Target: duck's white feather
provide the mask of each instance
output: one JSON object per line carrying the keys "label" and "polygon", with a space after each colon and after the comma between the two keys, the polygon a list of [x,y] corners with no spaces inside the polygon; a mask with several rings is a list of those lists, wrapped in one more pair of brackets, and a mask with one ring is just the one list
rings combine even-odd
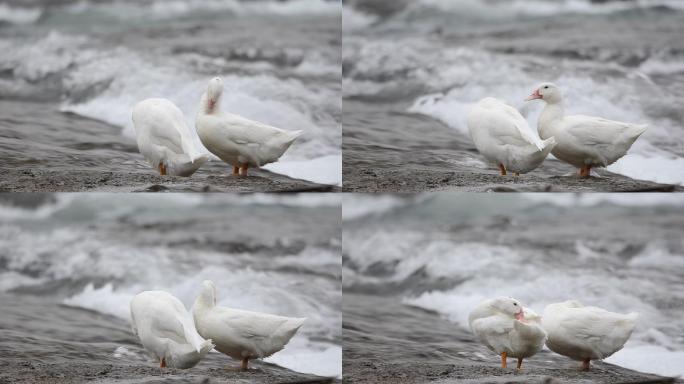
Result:
{"label": "duck's white feather", "polygon": [[516,319],[511,316],[501,312],[492,306],[493,299],[480,303],[471,313],[469,317],[470,328],[483,344],[498,355],[506,352],[509,357],[523,358],[532,356],[541,350],[546,338],[546,334],[539,321],[539,316],[528,308],[524,308],[525,318],[524,322]]}
{"label": "duck's white feather", "polygon": [[539,117],[538,124],[538,131],[541,138],[555,137],[557,144],[551,153],[557,158],[579,168],[588,165],[594,167],[606,167],[624,156],[639,136],[647,130],[648,126],[643,124],[633,124],[610,120],[598,117],[582,115],[564,115],[563,100],[558,87],[550,83],[545,83],[552,95],[543,98],[547,103]]}
{"label": "duck's white feather", "polygon": [[159,360],[165,359],[167,366],[178,368],[189,368],[197,364],[213,347],[211,340],[206,340],[201,337],[195,328],[193,318],[178,299],[164,291],[145,291],[135,296],[130,304],[133,331],[140,339],[143,346]]}
{"label": "duck's white feather", "polygon": [[210,296],[208,292],[203,291],[196,301],[193,307],[193,315],[199,332],[202,336],[213,339],[217,350],[235,359],[267,357],[283,349],[299,328],[304,324],[305,318],[293,318],[235,309],[215,305],[215,297]]}
{"label": "duck's white feather", "polygon": [[543,141],[536,137],[532,132],[526,120],[516,109],[495,98],[488,97],[479,101],[469,113],[467,121],[471,137],[478,151],[488,160],[497,164],[503,164],[508,171],[526,173],[538,167],[544,160],[555,144],[555,139],[551,137]]}
{"label": "duck's white feather", "polygon": [[545,309],[542,323],[549,335],[546,345],[553,351],[576,360],[593,359],[604,359],[622,348],[633,332],[638,317],[638,313],[623,314],[615,313],[596,307],[586,307],[574,300],[561,303],[551,304]]}
{"label": "duck's white feather", "polygon": [[259,167],[277,161],[300,135],[303,131],[289,131],[278,128],[234,114],[222,112],[220,106],[223,84],[220,78],[215,78],[210,81],[207,89],[202,96],[196,119],[196,127],[199,138],[205,147],[212,153],[227,163],[236,166],[247,164],[253,167]]}
{"label": "duck's white feather", "polygon": [[229,164],[248,164],[254,167],[259,167],[277,161],[303,131],[287,131],[245,118],[237,115],[222,112],[210,115],[200,115],[197,119],[197,126],[199,137],[208,150]]}
{"label": "duck's white feather", "polygon": [[169,100],[160,98],[152,98],[141,101],[133,107],[132,118],[136,132],[136,139],[139,150],[150,165],[156,169],[160,163],[166,165],[170,175],[189,176],[208,160],[209,156],[199,147],[195,132],[187,126],[182,111]]}

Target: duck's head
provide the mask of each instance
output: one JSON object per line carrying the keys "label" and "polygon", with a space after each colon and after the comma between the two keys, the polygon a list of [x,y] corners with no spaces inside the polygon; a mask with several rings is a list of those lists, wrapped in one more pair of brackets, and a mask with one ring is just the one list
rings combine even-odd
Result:
{"label": "duck's head", "polygon": [[221,77],[213,77],[209,82],[205,93],[206,101],[206,108],[208,113],[212,113],[219,102],[223,91],[223,83]]}
{"label": "duck's head", "polygon": [[492,300],[491,306],[498,311],[513,318],[517,320],[524,321],[524,309],[522,304],[518,301],[512,298],[508,297],[501,297]]}
{"label": "duck's head", "polygon": [[208,307],[212,307],[216,305],[216,289],[214,283],[210,280],[204,280],[202,284],[202,289],[198,298],[197,297],[197,301]]}
{"label": "duck's head", "polygon": [[534,100],[539,99],[543,100],[551,104],[555,103],[560,102],[562,98],[562,94],[558,86],[550,82],[546,82],[541,84],[535,89],[531,95],[526,98],[526,101]]}

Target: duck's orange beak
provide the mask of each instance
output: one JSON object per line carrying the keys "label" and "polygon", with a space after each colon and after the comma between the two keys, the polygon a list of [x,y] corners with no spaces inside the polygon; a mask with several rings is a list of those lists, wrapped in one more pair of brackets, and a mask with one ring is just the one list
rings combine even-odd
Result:
{"label": "duck's orange beak", "polygon": [[540,94],[539,89],[536,89],[532,94],[525,99],[527,101],[538,99],[542,99],[544,97]]}

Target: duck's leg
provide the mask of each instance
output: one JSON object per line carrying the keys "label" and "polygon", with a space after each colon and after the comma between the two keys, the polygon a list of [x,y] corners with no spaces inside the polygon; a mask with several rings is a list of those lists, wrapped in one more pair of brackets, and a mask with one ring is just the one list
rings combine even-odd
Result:
{"label": "duck's leg", "polygon": [[579,176],[582,178],[588,178],[590,174],[590,166],[586,165],[584,165],[580,168],[579,172]]}
{"label": "duck's leg", "polygon": [[521,369],[523,358],[518,358],[517,369],[520,370],[521,370]]}
{"label": "duck's leg", "polygon": [[516,172],[515,171],[514,176],[519,177],[520,175],[520,173],[518,172]]}
{"label": "duck's leg", "polygon": [[507,351],[506,353],[505,351],[501,353],[501,364],[502,368],[507,368]]}
{"label": "duck's leg", "polygon": [[498,166],[500,171],[500,174],[503,176],[505,176],[507,173],[505,168],[503,164],[500,163]]}
{"label": "duck's leg", "polygon": [[160,368],[166,368],[166,365],[165,358],[162,358],[160,361]]}
{"label": "duck's leg", "polygon": [[245,163],[241,165],[240,170],[240,175],[243,176],[247,176],[248,174],[248,163]]}
{"label": "duck's leg", "polygon": [[237,176],[239,175],[240,167],[236,165],[233,166],[233,170],[232,174],[233,176]]}
{"label": "duck's leg", "polygon": [[243,371],[247,371],[248,369],[248,358],[243,358],[241,362],[241,370]]}
{"label": "duck's leg", "polygon": [[590,369],[590,359],[587,358],[582,361],[582,365],[580,370],[583,371],[589,371]]}
{"label": "duck's leg", "polygon": [[165,176],[166,174],[166,167],[163,163],[159,163],[158,168],[159,172],[161,176]]}

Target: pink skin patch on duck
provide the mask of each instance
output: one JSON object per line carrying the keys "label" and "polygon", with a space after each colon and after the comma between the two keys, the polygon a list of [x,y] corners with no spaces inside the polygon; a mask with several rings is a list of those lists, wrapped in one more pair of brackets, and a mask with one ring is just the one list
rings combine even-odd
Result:
{"label": "pink skin patch on duck", "polygon": [[527,101],[537,99],[541,99],[544,97],[540,94],[539,89],[536,89],[529,97],[528,95]]}
{"label": "pink skin patch on duck", "polygon": [[524,323],[526,323],[526,321],[524,315],[524,311],[521,310],[521,311],[515,314],[515,319]]}

